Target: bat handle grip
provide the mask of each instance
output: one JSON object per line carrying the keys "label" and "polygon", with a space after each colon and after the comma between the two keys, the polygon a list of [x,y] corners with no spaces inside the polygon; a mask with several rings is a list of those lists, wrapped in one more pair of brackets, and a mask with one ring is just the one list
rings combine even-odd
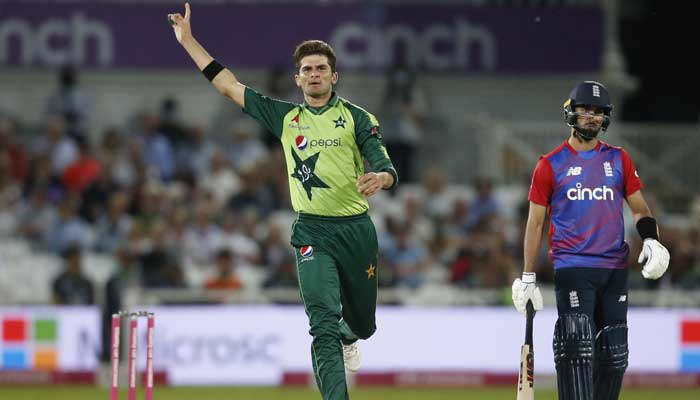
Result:
{"label": "bat handle grip", "polygon": [[528,300],[526,307],[526,324],[525,343],[532,347],[533,341],[533,321],[536,311],[534,310],[534,306],[531,300]]}
{"label": "bat handle grip", "polygon": [[526,315],[528,319],[533,318],[535,313],[534,306],[532,302],[532,300],[528,300],[527,304],[526,305]]}

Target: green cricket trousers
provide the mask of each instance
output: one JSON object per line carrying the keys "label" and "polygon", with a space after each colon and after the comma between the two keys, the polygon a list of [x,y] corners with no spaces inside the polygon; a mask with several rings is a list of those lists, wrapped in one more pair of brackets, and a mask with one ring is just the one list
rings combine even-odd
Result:
{"label": "green cricket trousers", "polygon": [[292,229],[292,244],[295,248],[297,270],[300,292],[309,321],[312,339],[311,354],[315,378],[324,400],[348,400],[341,343],[350,344],[360,339],[368,339],[376,331],[375,318],[377,291],[377,271],[378,245],[375,227],[367,214],[345,217],[327,217],[300,213]]}

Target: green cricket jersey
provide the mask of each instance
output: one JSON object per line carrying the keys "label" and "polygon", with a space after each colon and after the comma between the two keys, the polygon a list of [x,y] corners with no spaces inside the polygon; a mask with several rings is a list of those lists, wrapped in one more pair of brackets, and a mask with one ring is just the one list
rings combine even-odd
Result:
{"label": "green cricket jersey", "polygon": [[398,180],[396,172],[383,145],[378,121],[372,114],[340,97],[334,92],[328,104],[319,108],[277,100],[262,95],[246,87],[244,111],[281,140],[286,160],[292,204],[296,212],[325,216],[348,216],[360,214],[367,211],[368,203],[356,187],[356,181],[364,172],[363,159],[367,160],[373,172],[386,171],[394,176],[394,186]]}

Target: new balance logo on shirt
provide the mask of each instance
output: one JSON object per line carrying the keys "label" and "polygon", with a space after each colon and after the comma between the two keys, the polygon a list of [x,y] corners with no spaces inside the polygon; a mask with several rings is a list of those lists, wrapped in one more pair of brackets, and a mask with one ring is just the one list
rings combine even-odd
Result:
{"label": "new balance logo on shirt", "polygon": [[582,167],[578,166],[576,167],[569,167],[568,171],[566,176],[576,176],[580,175],[582,171]]}

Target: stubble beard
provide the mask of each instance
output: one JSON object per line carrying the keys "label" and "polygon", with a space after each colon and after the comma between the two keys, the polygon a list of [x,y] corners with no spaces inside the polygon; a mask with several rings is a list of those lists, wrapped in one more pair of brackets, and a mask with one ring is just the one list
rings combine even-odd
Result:
{"label": "stubble beard", "polygon": [[305,94],[308,96],[312,98],[319,99],[324,97],[328,95],[332,89],[332,86],[331,86],[327,88],[329,89],[320,88],[316,90],[310,89]]}

